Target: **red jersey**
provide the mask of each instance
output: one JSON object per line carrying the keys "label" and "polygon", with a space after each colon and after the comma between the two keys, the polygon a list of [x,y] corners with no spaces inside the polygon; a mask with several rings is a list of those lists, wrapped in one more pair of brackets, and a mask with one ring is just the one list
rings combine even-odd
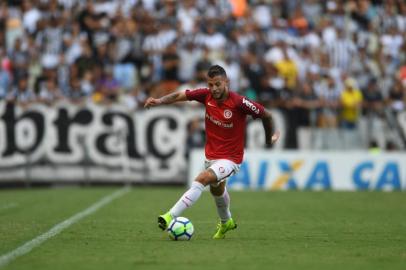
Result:
{"label": "red jersey", "polygon": [[220,104],[213,98],[208,88],[204,88],[193,90],[186,90],[186,96],[188,100],[194,100],[204,104],[206,108],[205,117],[205,127],[206,139],[205,152],[206,158],[210,160],[219,159],[227,159],[239,164],[242,162],[244,153],[245,133],[246,123],[246,116],[250,115],[254,118],[262,117],[264,111],[264,107],[256,102],[251,101],[245,97],[231,91],[229,91],[229,95],[227,99]]}

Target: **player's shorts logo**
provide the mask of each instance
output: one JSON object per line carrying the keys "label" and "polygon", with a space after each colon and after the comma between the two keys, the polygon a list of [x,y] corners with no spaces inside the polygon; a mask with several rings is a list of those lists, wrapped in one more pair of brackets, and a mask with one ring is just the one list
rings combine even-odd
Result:
{"label": "player's shorts logo", "polygon": [[231,110],[227,110],[229,109],[225,110],[224,111],[224,116],[226,119],[230,119],[232,116],[232,114]]}
{"label": "player's shorts logo", "polygon": [[219,167],[219,171],[220,173],[224,173],[225,171],[224,167]]}

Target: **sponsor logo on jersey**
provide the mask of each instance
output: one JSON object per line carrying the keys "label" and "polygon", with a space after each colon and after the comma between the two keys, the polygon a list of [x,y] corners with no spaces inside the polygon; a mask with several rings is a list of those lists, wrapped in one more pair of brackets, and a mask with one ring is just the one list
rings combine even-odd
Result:
{"label": "sponsor logo on jersey", "polygon": [[250,101],[245,98],[243,98],[243,101],[242,101],[244,105],[245,105],[253,111],[254,113],[259,114],[259,108],[258,108]]}
{"label": "sponsor logo on jersey", "polygon": [[206,119],[207,119],[216,125],[220,127],[227,128],[233,128],[233,124],[232,122],[228,123],[227,122],[223,122],[217,119],[210,115],[206,112]]}
{"label": "sponsor logo on jersey", "polygon": [[212,107],[216,107],[213,103],[209,102],[208,101],[207,105]]}
{"label": "sponsor logo on jersey", "polygon": [[224,110],[224,116],[226,119],[230,119],[232,116],[232,111],[227,109],[228,110]]}

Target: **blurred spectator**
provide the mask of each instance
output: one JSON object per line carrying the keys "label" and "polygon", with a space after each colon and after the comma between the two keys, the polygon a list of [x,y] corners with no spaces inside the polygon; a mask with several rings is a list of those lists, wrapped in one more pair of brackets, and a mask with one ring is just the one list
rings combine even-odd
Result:
{"label": "blurred spectator", "polygon": [[392,89],[390,90],[389,95],[387,101],[388,107],[389,105],[390,110],[396,114],[397,113],[405,110],[405,106],[406,102],[405,103],[406,95],[406,86],[399,81],[397,81]]}
{"label": "blurred spectator", "polygon": [[65,95],[71,102],[75,104],[79,104],[83,101],[83,97],[85,96],[84,92],[81,87],[81,83],[78,78],[74,77],[69,80],[69,90]]}
{"label": "blurred spectator", "polygon": [[140,108],[143,108],[144,102],[145,101],[147,97],[144,90],[140,88],[137,87],[127,94],[123,96],[122,101],[121,99],[122,104],[126,105],[128,109],[132,110],[136,110]]}
{"label": "blurred spectator", "polygon": [[315,91],[320,103],[320,110],[318,118],[318,125],[323,128],[336,128],[338,125],[340,101],[341,93],[342,89],[339,89],[336,85],[333,78],[331,76],[325,75],[315,86]]}
{"label": "blurred spectator", "polygon": [[43,82],[40,88],[40,90],[38,94],[38,101],[47,105],[51,105],[62,98],[63,96],[61,90],[59,89],[55,79],[53,78],[49,78],[44,82]]}
{"label": "blurred spectator", "polygon": [[97,64],[97,60],[93,55],[90,45],[86,43],[82,43],[81,54],[75,61],[73,67],[72,65],[72,70],[73,76],[77,76],[79,78],[83,77],[83,76],[85,72],[93,69]]}
{"label": "blurred spectator", "polygon": [[384,99],[382,93],[380,92],[378,88],[377,80],[378,79],[375,78],[371,79],[366,88],[363,92],[363,105],[364,113],[369,117],[383,117]]}
{"label": "blurred spectator", "polygon": [[277,61],[275,65],[278,71],[278,74],[285,80],[285,84],[287,88],[291,89],[295,89],[297,85],[298,77],[298,69],[296,63],[290,58],[288,54],[287,49],[284,45],[282,48],[282,59],[278,61]]}
{"label": "blurred spectator", "polygon": [[371,140],[369,143],[368,148],[369,153],[374,154],[378,154],[382,151],[381,150],[378,144],[375,140]]}
{"label": "blurred spectator", "polygon": [[38,9],[36,4],[39,4],[35,1],[26,0],[24,1],[23,2],[22,9],[24,13],[23,16],[23,24],[28,33],[32,34],[36,32],[37,28],[37,23],[41,18],[42,14],[40,10]]}
{"label": "blurred spectator", "polygon": [[253,8],[253,13],[252,15],[256,23],[259,27],[260,29],[265,30],[270,28],[271,26],[272,20],[271,5],[267,4],[265,0],[259,0],[255,6]]}
{"label": "blurred spectator", "polygon": [[385,150],[390,152],[395,151],[401,150],[399,148],[393,141],[389,140],[389,142],[388,140],[385,146]]}
{"label": "blurred spectator", "polygon": [[114,64],[113,71],[114,77],[119,83],[123,90],[127,91],[131,91],[136,85],[138,81],[138,79],[136,76],[137,72],[135,66],[129,63],[120,63],[115,65]]}
{"label": "blurred spectator", "polygon": [[180,24],[180,28],[181,32],[185,34],[189,34],[193,32],[200,18],[199,17],[199,11],[196,9],[195,0],[185,0],[180,4],[179,8],[178,6],[177,18]]}
{"label": "blurred spectator", "polygon": [[0,100],[4,99],[6,97],[11,86],[11,76],[8,71],[3,68],[4,64],[4,59],[2,58],[0,58]]}
{"label": "blurred spectator", "polygon": [[14,79],[15,77],[15,82],[27,71],[29,58],[28,56],[28,52],[23,48],[22,40],[20,38],[16,38],[14,42],[14,46],[13,48],[9,50],[8,57],[11,61],[12,71],[12,75]]}
{"label": "blurred spectator", "polygon": [[385,116],[384,111],[384,99],[382,94],[379,90],[378,85],[376,78],[372,78],[369,82],[366,88],[364,88],[362,92],[363,96],[363,112],[365,116],[366,124],[366,136],[368,139],[368,141],[375,140],[376,134],[379,134],[379,129],[382,129],[382,120]]}
{"label": "blurred spectator", "polygon": [[242,61],[243,71],[248,81],[248,86],[247,88],[254,92],[256,97],[255,98],[259,97],[262,91],[262,87],[261,80],[257,79],[263,77],[265,74],[265,69],[258,58],[252,51],[248,51],[247,53],[243,55]]}
{"label": "blurred spectator", "polygon": [[[89,100],[103,105],[120,102],[132,109],[142,109],[139,105],[147,94],[161,95],[166,92],[204,84],[207,68],[216,62],[225,67],[229,75],[231,88],[265,104],[280,109],[287,115],[293,130],[304,123],[308,124],[317,104],[318,127],[337,127],[340,109],[343,126],[355,126],[359,120],[358,110],[362,107],[366,116],[383,110],[386,103],[394,114],[405,110],[406,60],[406,2],[398,0],[384,1],[292,0],[286,1],[254,0],[225,0],[143,1],[125,0],[121,1],[103,0],[92,1],[48,0],[22,0],[20,1],[1,1],[0,6],[0,99],[28,103],[38,98],[50,104],[55,100],[52,88],[77,105]],[[352,83],[362,90],[364,101],[359,97],[358,90],[343,84],[345,78],[353,78]],[[294,114],[298,111],[307,119],[294,119]],[[292,138],[289,145],[294,146],[296,141]]]}
{"label": "blurred spectator", "polygon": [[355,55],[356,49],[355,45],[351,39],[345,36],[345,31],[341,28],[337,28],[337,38],[334,42],[330,44],[326,44],[330,60],[332,66],[336,67],[343,71],[348,69],[351,62],[352,57]]}
{"label": "blurred spectator", "polygon": [[173,43],[168,45],[164,51],[162,55],[162,60],[161,58],[162,64],[162,69],[160,73],[162,78],[155,89],[155,95],[162,96],[167,94],[176,90],[179,85],[180,85],[178,77],[179,67],[179,57],[176,51],[176,45],[177,44]]}
{"label": "blurred spectator", "polygon": [[9,92],[6,98],[9,101],[14,102],[18,105],[20,105],[24,107],[29,105],[30,104],[35,101],[36,97],[33,90],[28,86],[28,76],[26,75],[21,75],[21,76],[16,86],[13,87],[11,92]]}
{"label": "blurred spectator", "polygon": [[183,82],[189,81],[195,78],[196,74],[196,68],[197,64],[202,57],[202,50],[196,47],[196,45],[191,41],[187,41],[185,45],[178,49],[179,61],[178,72],[179,72],[178,76],[180,81]]}
{"label": "blurred spectator", "polygon": [[356,80],[360,88],[361,89],[365,89],[370,81],[374,78],[376,82],[376,77],[379,77],[380,73],[379,67],[377,63],[374,58],[368,56],[365,48],[359,48],[358,54],[354,55],[350,64],[349,71]]}
{"label": "blurred spectator", "polygon": [[406,60],[403,64],[403,65],[399,70],[399,78],[405,86],[406,82]]}
{"label": "blurred spectator", "polygon": [[196,64],[196,78],[197,82],[204,82],[206,81],[206,77],[207,71],[212,64],[212,63],[209,57],[210,50],[206,47],[203,47],[203,50],[202,57]]}
{"label": "blurred spectator", "polygon": [[269,103],[270,107],[277,107],[281,106],[279,97],[281,92],[285,87],[285,82],[283,78],[279,75],[275,65],[271,63],[267,63],[265,66],[265,71],[266,75],[264,77],[261,81],[262,90],[260,92],[258,96],[258,100],[265,104]]}
{"label": "blurred spectator", "polygon": [[313,0],[304,0],[304,2],[302,6],[303,13],[306,18],[309,22],[309,26],[313,26],[319,23],[322,12],[322,5],[321,1]]}
{"label": "blurred spectator", "polygon": [[298,126],[306,127],[310,127],[315,126],[316,118],[315,111],[319,108],[320,104],[319,100],[314,91],[309,83],[305,83],[300,87],[300,91],[298,95],[297,106],[296,113],[298,117]]}
{"label": "blurred spectator", "polygon": [[342,109],[341,114],[341,126],[346,129],[352,129],[356,128],[358,119],[359,119],[363,98],[362,94],[360,90],[356,88],[356,81],[352,78],[347,78],[344,83],[345,87],[341,94],[341,99],[340,97]]}
{"label": "blurred spectator", "polygon": [[303,13],[301,6],[298,6],[294,11],[290,19],[290,25],[293,29],[291,30],[299,32],[302,29],[307,29],[309,26],[309,24],[306,18]]}
{"label": "blurred spectator", "polygon": [[380,41],[382,45],[383,54],[391,56],[395,61],[398,60],[398,56],[401,49],[404,41],[402,36],[397,30],[395,26],[391,26],[386,33],[383,34]]}
{"label": "blurred spectator", "polygon": [[70,67],[66,61],[65,56],[62,52],[59,56],[59,63],[57,68],[56,69],[56,74],[57,78],[56,78],[59,89],[65,94],[69,91],[69,79],[71,75],[70,72]]}
{"label": "blurred spectator", "polygon": [[179,70],[179,57],[177,51],[177,47],[175,43],[172,43],[166,48],[162,56],[162,66],[163,64],[162,77],[163,81],[169,81],[176,84],[179,82],[178,76]]}
{"label": "blurred spectator", "polygon": [[230,81],[230,87],[233,91],[237,92],[241,92],[241,82],[242,72],[239,63],[230,57],[226,57],[224,62],[219,63],[226,71],[228,77]]}
{"label": "blurred spectator", "polygon": [[76,60],[77,58],[81,56],[83,47],[86,46],[87,41],[87,37],[86,36],[81,30],[79,23],[75,22],[74,21],[70,27],[66,29],[63,35],[63,45],[65,49],[65,54],[66,62],[69,64],[73,64]]}
{"label": "blurred spectator", "polygon": [[78,79],[78,86],[75,86],[75,88],[78,88],[80,92],[80,96],[88,97],[92,95],[95,89],[94,84],[94,74],[90,71],[86,71],[83,76],[83,77],[80,81],[80,83]]}
{"label": "blurred spectator", "polygon": [[210,23],[204,27],[205,31],[199,35],[198,34],[197,41],[199,44],[208,48],[210,52],[210,58],[213,60],[219,58],[223,58],[223,51],[225,48],[226,42],[227,42],[226,38],[223,33],[222,33],[218,31],[213,23]]}
{"label": "blurred spectator", "polygon": [[118,96],[120,91],[120,87],[119,83],[113,76],[113,72],[111,68],[112,67],[105,67],[103,71],[103,73],[101,77],[96,83],[96,93],[95,100],[105,104],[110,104],[118,101]]}
{"label": "blurred spectator", "polygon": [[186,157],[188,157],[190,152],[194,148],[200,148],[204,147],[205,143],[205,134],[203,124],[199,118],[195,118],[190,123],[189,121],[188,126],[186,144]]}
{"label": "blurred spectator", "polygon": [[248,9],[247,1],[245,0],[231,0],[229,1],[232,7],[232,12],[233,16],[238,17],[244,16],[245,15]]}

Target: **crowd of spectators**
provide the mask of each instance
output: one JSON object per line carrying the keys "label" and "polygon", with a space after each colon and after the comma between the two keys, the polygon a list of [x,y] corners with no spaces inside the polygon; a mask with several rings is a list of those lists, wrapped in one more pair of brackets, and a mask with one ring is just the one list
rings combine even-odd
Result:
{"label": "crowd of spectators", "polygon": [[262,103],[268,107],[280,108],[293,126],[343,127],[351,129],[355,127],[361,113],[384,118],[384,110],[388,108],[395,113],[406,109],[406,2],[402,0],[329,0],[325,1],[311,0],[96,0],[9,0],[0,3],[0,98],[24,105],[34,101],[49,104],[61,99],[66,99],[74,103],[94,102],[102,104],[122,103],[132,110],[138,110],[147,96],[159,96],[177,90],[204,86],[206,70],[212,64],[219,64],[226,68],[232,89]]}

